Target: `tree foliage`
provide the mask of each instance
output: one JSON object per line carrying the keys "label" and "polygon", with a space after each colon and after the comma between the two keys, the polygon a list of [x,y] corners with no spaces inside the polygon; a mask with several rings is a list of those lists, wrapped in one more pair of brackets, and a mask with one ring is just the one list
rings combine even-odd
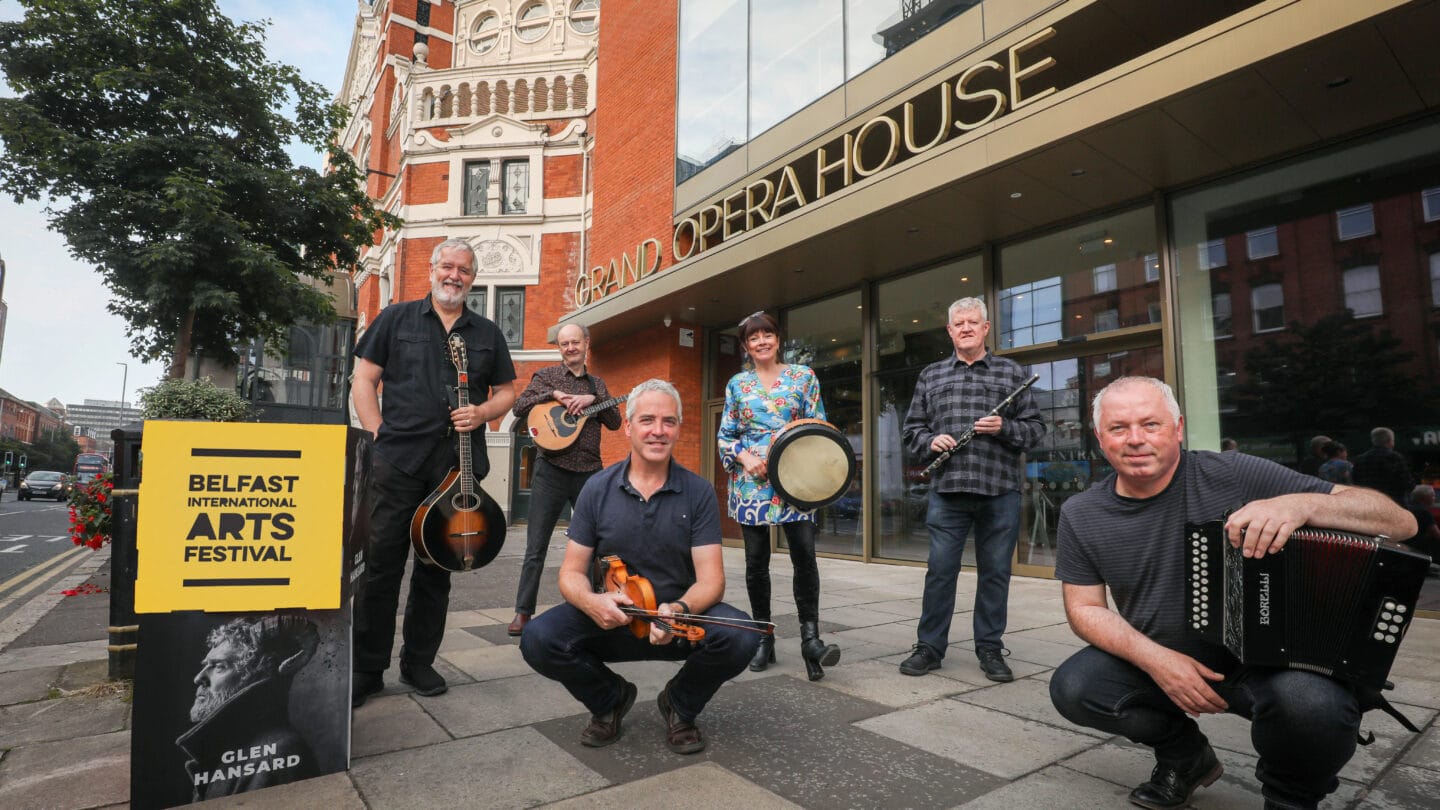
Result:
{"label": "tree foliage", "polygon": [[141,419],[201,419],[223,422],[253,421],[255,414],[253,406],[236,392],[219,388],[208,377],[195,380],[169,379],[153,387],[140,390]]}
{"label": "tree foliage", "polygon": [[1367,430],[1377,424],[1405,423],[1426,408],[1425,400],[1434,394],[1404,366],[1414,357],[1402,349],[1399,339],[1353,317],[1348,311],[1323,317],[1310,326],[1293,321],[1283,335],[1261,344],[1245,353],[1246,381],[1234,388],[1240,412],[1251,414],[1265,429],[1304,437],[1316,433],[1338,434],[1346,428]]}
{"label": "tree foliage", "polygon": [[[64,235],[75,257],[95,265],[113,294],[110,310],[125,319],[136,356],[171,362],[170,377],[180,377],[187,356],[194,353],[235,363],[234,347],[258,337],[273,343],[297,320],[325,322],[334,317],[328,294],[306,282],[352,266],[377,229],[396,220],[374,209],[362,188],[363,176],[333,137],[348,115],[321,86],[303,80],[296,69],[265,58],[263,23],[235,23],[220,13],[214,0],[19,0],[26,13],[19,22],[0,23],[0,68],[18,97],[0,99],[0,135],[7,151],[0,163],[0,185],[18,201],[49,197],[51,227]],[[297,141],[325,151],[329,171],[294,165],[284,149]]]}

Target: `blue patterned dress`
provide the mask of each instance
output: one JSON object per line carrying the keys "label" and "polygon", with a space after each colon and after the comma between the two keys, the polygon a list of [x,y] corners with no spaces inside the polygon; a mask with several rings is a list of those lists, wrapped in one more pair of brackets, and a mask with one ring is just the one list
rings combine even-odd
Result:
{"label": "blue patterned dress", "polygon": [[813,519],[813,510],[800,510],[781,499],[774,491],[768,479],[753,477],[746,473],[736,457],[744,449],[762,459],[767,459],[773,436],[790,421],[806,418],[826,419],[817,377],[809,367],[791,363],[783,367],[775,385],[767,392],[754,370],[746,370],[734,375],[727,385],[724,413],[717,436],[719,453],[724,467],[730,474],[728,509],[730,516],[743,525],[766,525]]}

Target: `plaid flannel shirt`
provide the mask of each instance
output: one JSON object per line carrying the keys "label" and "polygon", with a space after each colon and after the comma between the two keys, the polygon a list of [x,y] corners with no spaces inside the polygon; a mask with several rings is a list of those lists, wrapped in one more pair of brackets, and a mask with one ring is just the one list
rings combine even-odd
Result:
{"label": "plaid flannel shirt", "polygon": [[[954,356],[927,366],[921,373],[903,425],[903,438],[910,453],[927,465],[938,455],[929,448],[934,436],[945,433],[958,438],[977,421],[1023,384],[1027,376],[1016,362],[987,353],[971,365]],[[1027,390],[999,414],[1003,421],[999,435],[976,434],[970,443],[951,457],[932,478],[932,490],[944,493],[964,493],[989,496],[1020,490],[1023,477],[1019,456],[1035,445],[1045,432],[1045,425],[1031,391]]]}

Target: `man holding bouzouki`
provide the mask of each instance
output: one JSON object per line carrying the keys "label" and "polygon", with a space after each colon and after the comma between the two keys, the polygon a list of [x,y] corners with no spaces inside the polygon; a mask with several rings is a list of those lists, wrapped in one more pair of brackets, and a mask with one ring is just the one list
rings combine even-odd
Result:
{"label": "man holding bouzouki", "polygon": [[601,424],[612,431],[621,428],[619,405],[625,397],[611,398],[603,380],[588,372],[589,331],[584,325],[566,324],[557,331],[556,340],[563,362],[537,371],[512,408],[518,421],[528,421],[527,431],[540,448],[532,474],[527,546],[517,589],[515,616],[507,629],[510,636],[519,636],[535,610],[539,585],[552,532],[566,503],[574,507],[583,485],[603,466],[600,454]]}
{"label": "man holding bouzouki", "polygon": [[[636,700],[638,688],[605,665],[610,662],[648,660],[684,661],[681,667],[656,700],[665,728],[665,743],[674,753],[689,754],[702,750],[706,743],[694,721],[722,684],[744,670],[764,633],[773,634],[773,625],[751,621],[743,612],[721,601],[725,588],[719,513],[712,485],[671,458],[681,425],[681,402],[672,384],[650,379],[633,389],[627,402],[625,431],[631,445],[631,455],[590,478],[576,504],[558,584],[566,601],[534,618],[521,637],[521,653],[535,671],[562,684],[592,715],[579,740],[588,747],[606,746],[621,738],[624,718]],[[590,575],[592,559],[604,564],[605,591],[596,593]]]}
{"label": "man holding bouzouki", "polygon": [[[449,239],[434,248],[430,268],[431,292],[424,299],[393,304],[382,310],[358,342],[351,398],[361,426],[376,436],[369,508],[371,533],[364,577],[358,588],[355,611],[352,705],[358,706],[383,688],[383,673],[390,663],[400,586],[411,547],[411,525],[419,505],[461,465],[459,435],[476,441],[472,475],[477,483],[490,471],[484,447],[484,424],[503,416],[514,402],[514,368],[502,333],[493,322],[469,310],[465,304],[475,276],[475,253],[465,240]],[[399,679],[425,696],[442,694],[448,686],[432,665],[443,635],[450,587],[449,570],[415,560],[403,624]],[[467,359],[466,369],[458,370],[456,357]],[[458,391],[457,380],[464,380],[465,391]]]}

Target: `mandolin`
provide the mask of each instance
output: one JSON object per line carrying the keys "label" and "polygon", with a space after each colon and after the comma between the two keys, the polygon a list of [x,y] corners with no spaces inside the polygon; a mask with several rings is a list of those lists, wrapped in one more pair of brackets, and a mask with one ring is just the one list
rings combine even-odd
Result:
{"label": "mandolin", "polygon": [[[457,432],[459,462],[417,509],[411,521],[410,537],[417,556],[422,562],[453,572],[467,571],[484,566],[496,557],[505,541],[506,521],[502,509],[479,485],[472,472],[471,433]],[[450,357],[457,371],[458,407],[468,406],[468,374],[467,353],[463,337],[451,334],[448,345]]]}
{"label": "mandolin", "polygon": [[554,401],[540,404],[532,408],[527,418],[527,429],[530,436],[541,448],[553,451],[563,450],[576,440],[587,421],[594,414],[624,402],[628,395],[622,395],[592,405],[582,410],[578,415],[570,414],[564,405]]}

